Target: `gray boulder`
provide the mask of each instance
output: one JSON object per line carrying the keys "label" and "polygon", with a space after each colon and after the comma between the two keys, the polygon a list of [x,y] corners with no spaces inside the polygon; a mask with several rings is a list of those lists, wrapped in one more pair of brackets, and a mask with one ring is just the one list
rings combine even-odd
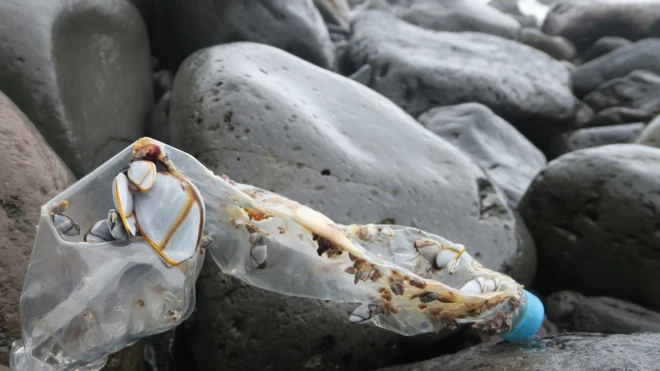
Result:
{"label": "gray boulder", "polygon": [[476,103],[466,103],[462,105],[438,107],[434,108],[421,115],[419,119],[420,123],[436,134],[460,148],[473,157],[482,168],[489,173],[494,182],[503,190],[512,206],[516,206],[536,174],[546,166],[546,159],[544,155],[509,123],[495,114],[486,106]]}
{"label": "gray boulder", "polygon": [[653,147],[660,148],[660,116],[658,116],[647,125],[640,134],[635,140],[635,143],[641,144]]}
{"label": "gray boulder", "polygon": [[534,339],[521,343],[487,343],[472,347],[457,353],[413,364],[388,367],[379,371],[440,371],[471,370],[507,371],[512,370],[555,371],[636,370],[655,370],[660,360],[660,334],[611,335],[574,333],[539,339]]}
{"label": "gray boulder", "polygon": [[477,102],[485,105],[514,125],[534,125],[536,120],[564,122],[572,118],[578,102],[570,91],[570,76],[567,67],[546,54],[528,46],[492,35],[477,33],[454,33],[429,31],[399,20],[390,14],[380,11],[367,11],[355,16],[349,48],[349,56],[356,66],[371,64],[373,76],[369,86],[393,101],[412,115],[416,116],[433,107],[471,102]]}
{"label": "gray boulder", "polygon": [[0,89],[22,109],[76,176],[82,176],[114,155],[143,134],[144,123],[153,102],[148,38],[144,22],[134,6],[123,0],[56,0],[44,2],[39,0],[7,0],[0,2],[0,23],[3,27],[0,42]]}
{"label": "gray boulder", "polygon": [[328,30],[321,14],[311,0],[221,0],[217,1],[197,0],[156,1],[157,27],[156,41],[159,45],[158,52],[168,55],[174,65],[197,50],[214,45],[240,41],[263,43],[277,47],[324,68],[335,68],[333,45]]}
{"label": "gray boulder", "polygon": [[[465,244],[485,266],[507,272],[522,282],[529,282],[534,272],[535,252],[525,228],[498,188],[476,164],[456,147],[427,130],[390,101],[360,83],[318,67],[276,48],[257,43],[234,43],[202,50],[188,58],[176,75],[171,99],[170,128],[172,144],[192,154],[218,174],[226,174],[237,181],[275,191],[318,210],[340,223],[388,222],[424,228]],[[261,369],[266,368],[299,369],[309,364],[322,369],[339,368],[382,367],[403,352],[403,342],[412,341],[415,348],[442,339],[443,334],[405,339],[398,335],[377,328],[349,326],[347,313],[350,306],[283,296],[249,287],[210,269],[204,271],[198,283],[200,297],[192,344],[202,365],[242,369]],[[261,349],[259,357],[253,357],[256,348]]]}
{"label": "gray boulder", "polygon": [[634,144],[614,144],[571,152],[550,162],[532,183],[518,206],[537,243],[539,255],[539,270],[536,281],[545,287],[574,289],[589,295],[604,295],[632,301],[647,306],[651,309],[660,309],[660,286],[652,284],[660,281],[660,235],[657,231],[660,224],[660,149]]}
{"label": "gray boulder", "polygon": [[591,127],[617,126],[632,122],[647,121],[649,115],[647,111],[643,110],[624,107],[612,107],[603,110],[591,116],[588,120],[578,127],[586,128]]}
{"label": "gray boulder", "polygon": [[[430,30],[456,32],[471,31],[491,34],[510,39],[515,38],[520,25],[514,18],[486,4],[469,0],[387,0],[386,4],[382,1],[374,3],[370,8],[386,9],[407,22]],[[388,2],[391,6],[387,7]]]}
{"label": "gray boulder", "polygon": [[619,36],[634,41],[649,37],[652,25],[660,18],[660,1],[654,0],[559,0],[554,2],[545,18],[542,29],[546,34],[562,36],[572,41],[580,51],[585,51],[600,38],[606,36]]}
{"label": "gray boulder", "polygon": [[580,58],[581,62],[584,63],[588,62],[594,59],[598,58],[619,48],[631,44],[631,42],[625,38],[614,36],[606,36],[597,40]]}
{"label": "gray boulder", "polygon": [[611,52],[582,65],[575,69],[572,73],[575,95],[581,97],[593,91],[604,83],[615,78],[625,77],[635,70],[647,70],[656,74],[660,75],[660,39],[645,39],[626,46],[621,47]]}
{"label": "gray boulder", "polygon": [[646,121],[651,119],[660,113],[660,77],[653,72],[641,70],[635,70],[626,76],[613,79],[601,85],[595,90],[583,98],[584,102],[597,112],[613,107],[624,107],[642,111],[647,114],[641,120]]}
{"label": "gray boulder", "polygon": [[634,141],[640,133],[644,127],[644,123],[632,123],[627,124],[587,128],[580,129],[573,131],[567,132],[557,137],[552,141],[550,153],[552,154],[553,158],[558,157],[566,153],[582,149],[618,143],[630,143]]}

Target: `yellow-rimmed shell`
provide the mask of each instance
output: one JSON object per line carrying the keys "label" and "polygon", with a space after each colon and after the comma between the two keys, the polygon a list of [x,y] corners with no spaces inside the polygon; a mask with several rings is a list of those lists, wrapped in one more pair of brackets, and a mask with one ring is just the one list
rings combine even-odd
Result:
{"label": "yellow-rimmed shell", "polygon": [[124,173],[119,173],[114,179],[112,188],[114,204],[120,216],[126,230],[130,236],[135,236],[137,232],[134,208],[134,200],[133,195],[130,191],[129,186],[129,181]]}
{"label": "yellow-rimmed shell", "polygon": [[195,186],[188,180],[182,179],[167,172],[159,172],[156,176],[156,180],[152,188],[147,193],[136,193],[133,197],[135,214],[137,218],[137,226],[144,237],[169,265],[176,266],[194,255],[202,236],[204,223],[205,209],[201,196]]}
{"label": "yellow-rimmed shell", "polygon": [[150,161],[140,160],[136,160],[131,163],[127,172],[128,179],[143,193],[148,192],[152,188],[155,183],[157,171],[154,163]]}

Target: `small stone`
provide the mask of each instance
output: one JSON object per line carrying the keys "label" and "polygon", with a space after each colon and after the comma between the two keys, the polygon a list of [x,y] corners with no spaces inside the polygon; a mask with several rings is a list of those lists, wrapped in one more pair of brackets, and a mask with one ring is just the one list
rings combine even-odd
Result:
{"label": "small stone", "polygon": [[631,44],[631,42],[625,38],[613,36],[606,36],[597,40],[580,58],[581,62],[585,63],[600,57],[617,49],[621,47],[626,46]]}
{"label": "small stone", "polygon": [[623,300],[607,297],[591,297],[575,302],[572,318],[573,331],[582,332],[613,334],[630,334],[638,332],[656,332],[660,333],[660,313],[652,311],[638,305]]}
{"label": "small stone", "polygon": [[640,40],[651,36],[650,31],[655,21],[660,18],[660,4],[656,1],[606,0],[590,0],[586,1],[568,0],[558,0],[553,3],[546,16],[541,30],[546,34],[563,36],[573,42],[580,51],[585,51],[599,39],[606,36],[616,36],[625,38],[632,41]]}
{"label": "small stone", "polygon": [[535,28],[521,28],[516,39],[518,41],[542,51],[558,60],[570,60],[574,58],[576,54],[575,46],[568,40],[560,36],[550,36],[543,33],[539,30]]}
{"label": "small stone", "polygon": [[635,140],[644,127],[644,123],[627,124],[588,128],[581,129],[565,133],[557,137],[552,141],[551,150],[552,157],[555,158],[567,153],[582,149],[617,143],[630,143]]}
{"label": "small stone", "polygon": [[649,115],[647,111],[643,110],[624,107],[611,107],[594,114],[585,122],[577,127],[600,127],[621,125],[632,122],[646,121]]}
{"label": "small stone", "polygon": [[519,22],[522,27],[526,27],[539,28],[539,21],[535,16],[531,15],[526,15],[522,13],[519,7],[518,0],[491,0],[489,5],[496,9],[502,12],[510,15]]}
{"label": "small stone", "polygon": [[580,66],[572,72],[572,77],[575,93],[578,97],[582,97],[593,91],[606,82],[613,79],[627,76],[632,72],[636,70],[647,70],[656,74],[660,75],[660,39],[645,39],[617,49],[613,51]]}
{"label": "small stone", "polygon": [[654,93],[660,91],[660,77],[653,72],[642,70],[635,70],[626,76],[613,79],[601,85],[595,90],[583,98],[583,101],[597,112],[614,107],[623,107],[642,111],[646,112],[646,116],[641,120],[646,121],[651,119],[660,113],[660,95]]}

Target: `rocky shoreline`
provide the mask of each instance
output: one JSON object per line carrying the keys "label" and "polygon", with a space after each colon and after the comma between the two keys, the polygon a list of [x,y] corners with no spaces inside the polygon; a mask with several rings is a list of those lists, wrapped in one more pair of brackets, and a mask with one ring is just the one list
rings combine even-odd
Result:
{"label": "rocky shoreline", "polygon": [[19,299],[41,205],[141,136],[150,136],[188,152],[218,174],[282,194],[318,210],[340,223],[387,223],[419,227],[461,243],[485,266],[508,274],[544,300],[547,320],[536,338],[522,344],[509,344],[466,328],[407,338],[378,328],[352,325],[347,319],[353,305],[289,297],[257,289],[219,272],[207,262],[197,283],[197,307],[192,317],[176,330],[143,340],[112,356],[105,369],[133,371],[222,370],[403,370],[524,369],[547,370],[656,369],[660,356],[660,78],[660,0],[551,0],[544,20],[523,13],[515,0],[492,0],[490,4],[467,0],[223,0],[219,1],[177,0],[6,0],[0,3],[0,140],[5,178],[0,186],[0,289],[0,369],[7,364],[11,342],[21,337]]}

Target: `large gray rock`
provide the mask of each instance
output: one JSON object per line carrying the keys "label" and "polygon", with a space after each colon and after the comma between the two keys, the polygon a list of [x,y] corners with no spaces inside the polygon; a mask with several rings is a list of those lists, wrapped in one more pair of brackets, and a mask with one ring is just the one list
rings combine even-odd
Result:
{"label": "large gray rock", "polygon": [[539,254],[539,270],[536,281],[548,287],[573,289],[591,295],[603,295],[629,300],[653,309],[660,309],[660,286],[653,283],[660,282],[660,234],[658,228],[660,221],[660,149],[634,144],[614,144],[571,152],[552,161],[534,180],[520,203],[519,208],[537,243]]}
{"label": "large gray rock", "polygon": [[[218,174],[227,174],[233,179],[277,192],[319,210],[340,223],[392,222],[424,228],[464,244],[488,267],[504,271],[523,282],[531,280],[535,263],[534,249],[524,226],[507,204],[506,198],[477,165],[457,148],[426,129],[387,99],[357,82],[317,67],[279,49],[257,43],[236,43],[209,48],[194,54],[183,64],[176,77],[171,99],[170,122],[172,144],[192,154]],[[382,352],[405,339],[385,330],[350,327],[347,317],[347,306],[282,296],[243,285],[223,275],[206,270],[198,284],[200,296],[193,347],[206,367],[218,364],[228,368],[249,369],[266,368],[299,369],[310,362],[323,370],[335,367],[354,369],[360,366],[381,367],[392,360],[396,352]],[[406,339],[420,345],[422,338]],[[263,348],[257,358],[253,352]]]}
{"label": "large gray rock", "polygon": [[[12,342],[21,338],[20,303],[20,295],[32,248],[41,206],[74,182],[75,178],[60,158],[55,153],[21,110],[6,96],[0,91],[0,173],[5,174],[0,185],[0,260],[0,338],[0,365],[9,365],[9,353]],[[104,370],[113,371],[136,371],[143,370],[143,366],[140,343],[137,344],[110,357],[108,364]]]}
{"label": "large gray rock", "polygon": [[515,38],[520,25],[514,18],[486,4],[469,0],[387,0],[387,4],[382,0],[369,7],[371,8],[387,10],[409,23],[432,30],[454,32],[471,31],[491,34],[510,39]]}
{"label": "large gray rock", "polygon": [[636,70],[647,70],[656,74],[660,75],[660,39],[645,39],[626,46],[621,47],[613,51],[580,66],[572,72],[572,78],[576,95],[581,97],[593,91],[604,83],[615,78],[624,77]]}
{"label": "large gray rock", "polygon": [[571,118],[576,108],[577,102],[570,90],[570,77],[567,67],[544,53],[522,44],[491,35],[476,33],[454,33],[429,31],[399,20],[390,14],[380,11],[366,11],[356,16],[353,25],[354,32],[351,36],[349,54],[356,66],[370,64],[374,75],[369,86],[389,98],[415,117],[432,107],[470,102],[482,103],[514,125],[534,125],[535,120],[552,121],[564,121]]}
{"label": "large gray rock", "polygon": [[597,40],[580,58],[581,62],[585,63],[600,57],[621,47],[631,44],[631,42],[625,38],[614,36],[606,36]]}
{"label": "large gray rock", "polygon": [[38,0],[7,0],[0,2],[0,89],[23,110],[57,153],[77,176],[82,176],[111,157],[143,134],[143,126],[153,101],[148,37],[142,18],[135,8],[124,0],[55,0],[46,2]]}
{"label": "large gray rock", "polygon": [[585,128],[567,132],[557,137],[553,140],[550,148],[550,152],[553,158],[558,157],[566,153],[582,149],[617,143],[630,143],[634,141],[640,133],[644,127],[644,123],[632,123],[630,124],[616,125],[599,127]]}
{"label": "large gray rock", "polygon": [[648,124],[640,134],[635,140],[635,143],[641,144],[658,148],[660,148],[660,116],[658,116]]}
{"label": "large gray rock", "polygon": [[470,154],[483,169],[488,172],[493,180],[506,194],[511,204],[515,207],[538,172],[546,166],[546,159],[542,152],[532,144],[510,124],[495,114],[486,106],[476,103],[467,103],[459,105],[433,108],[420,116],[419,121],[430,130]]}
{"label": "large gray rock", "polygon": [[157,39],[159,53],[169,53],[174,65],[197,50],[214,45],[239,41],[248,41],[272,45],[325,68],[335,68],[333,45],[328,30],[320,13],[311,0],[221,0],[217,1],[199,0],[156,1],[157,27]]}
{"label": "large gray rock", "polygon": [[650,36],[651,27],[660,17],[660,1],[654,0],[559,0],[554,2],[545,18],[542,28],[543,32],[552,35],[560,35],[574,42],[580,51],[585,51],[597,40],[605,36],[619,36],[632,41],[636,41]]}
{"label": "large gray rock", "polygon": [[455,354],[448,355],[417,363],[385,368],[379,371],[441,371],[474,370],[504,371],[515,370],[554,371],[638,370],[655,370],[660,362],[660,334],[610,335],[574,333],[576,334],[562,334],[557,336],[531,340],[521,343],[508,343],[504,342],[496,344],[488,343],[472,347]]}
{"label": "large gray rock", "polygon": [[651,119],[660,113],[660,77],[653,72],[641,70],[635,70],[627,76],[613,79],[601,85],[594,91],[583,98],[584,102],[597,112],[613,107],[624,107],[642,111],[647,115],[641,120],[646,121]]}
{"label": "large gray rock", "polygon": [[612,107],[603,110],[592,116],[588,120],[578,127],[585,128],[611,126],[617,126],[632,122],[646,121],[648,118],[648,112],[643,110],[624,107]]}

